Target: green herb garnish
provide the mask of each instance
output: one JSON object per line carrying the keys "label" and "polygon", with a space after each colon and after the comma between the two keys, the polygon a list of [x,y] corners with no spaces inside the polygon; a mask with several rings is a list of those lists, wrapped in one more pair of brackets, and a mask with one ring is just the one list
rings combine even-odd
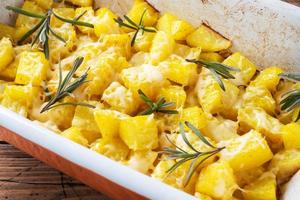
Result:
{"label": "green herb garnish", "polygon": [[280,77],[284,79],[296,82],[300,81],[300,73],[282,73],[278,75],[280,76]]}
{"label": "green herb garnish", "polygon": [[238,72],[241,71],[237,68],[235,68],[216,62],[211,62],[199,60],[191,59],[186,59],[187,62],[191,62],[197,64],[197,65],[201,65],[206,68],[209,69],[214,76],[216,80],[224,92],[226,90],[223,82],[221,78],[228,79],[235,79],[235,77],[229,72],[232,71]]}
{"label": "green herb garnish", "polygon": [[[199,151],[194,147],[192,145],[188,140],[185,133],[183,123],[179,123],[179,132],[181,135],[185,143],[192,152],[193,153],[190,153],[183,149],[179,147],[175,144],[167,137],[168,141],[176,148],[165,147],[162,153],[166,155],[167,155],[167,159],[174,160],[176,162],[171,168],[167,170],[167,173],[170,174],[180,166],[186,162],[191,160],[191,164],[189,165],[187,173],[184,180],[184,186],[186,186],[190,180],[192,176],[198,167],[199,166],[208,159],[216,154],[225,148],[225,147],[218,148],[211,144],[203,135],[199,130],[190,123],[189,122],[185,122],[185,124],[191,131],[197,135],[200,140],[208,146],[212,148],[214,150],[204,152],[200,151]],[[203,159],[199,161],[200,158],[204,158]]]}
{"label": "green herb garnish", "polygon": [[71,102],[61,103],[55,104],[58,102],[64,98],[64,97],[68,96],[76,89],[85,83],[89,81],[86,80],[88,74],[87,73],[89,69],[81,76],[77,78],[75,78],[72,82],[72,79],[75,73],[82,63],[84,59],[83,57],[78,57],[75,61],[72,68],[68,73],[64,79],[62,77],[62,72],[60,64],[59,67],[59,79],[58,88],[56,93],[44,107],[41,111],[41,113],[42,113],[48,110],[59,106],[70,105],[79,106],[83,106],[93,108],[95,108],[95,106],[89,104],[83,103],[75,103]]}
{"label": "green herb garnish", "polygon": [[[295,89],[283,95],[283,97],[280,103],[281,109],[283,111],[289,112],[296,108],[300,106],[300,87],[299,89]],[[300,73],[281,73],[279,76],[284,79],[296,82],[300,81]],[[299,112],[297,117],[295,121],[298,121],[300,118],[300,112]]]}
{"label": "green herb garnish", "polygon": [[83,26],[93,28],[93,24],[88,23],[80,21],[79,20],[86,12],[83,13],[79,16],[72,20],[70,19],[66,19],[58,15],[51,9],[48,10],[45,15],[35,14],[17,7],[7,6],[6,9],[10,10],[16,13],[30,17],[40,19],[39,23],[37,24],[20,38],[16,43],[21,44],[37,31],[37,33],[35,37],[32,41],[31,46],[32,46],[37,43],[40,47],[41,46],[44,52],[46,58],[49,59],[49,38],[50,34],[52,35],[59,40],[64,43],[66,43],[66,41],[53,30],[50,25],[50,21],[52,16],[64,22],[74,25]]}
{"label": "green herb garnish", "polygon": [[144,10],[144,11],[141,16],[139,23],[140,24],[137,24],[127,16],[125,15],[123,16],[125,20],[123,21],[120,17],[116,19],[114,19],[115,22],[119,24],[120,28],[121,27],[123,26],[133,30],[135,30],[135,32],[131,42],[131,46],[133,46],[135,43],[137,36],[140,31],[142,31],[142,36],[144,33],[145,32],[156,32],[156,30],[154,29],[149,28],[145,27],[143,19],[145,14],[147,10]]}
{"label": "green herb garnish", "polygon": [[168,114],[178,114],[178,111],[176,110],[167,110],[166,108],[174,105],[176,103],[172,102],[166,102],[165,98],[160,98],[157,102],[153,102],[150,98],[145,95],[142,90],[140,90],[139,88],[138,93],[140,97],[149,107],[149,108],[144,111],[141,112],[140,115],[148,115],[153,113],[156,112]]}

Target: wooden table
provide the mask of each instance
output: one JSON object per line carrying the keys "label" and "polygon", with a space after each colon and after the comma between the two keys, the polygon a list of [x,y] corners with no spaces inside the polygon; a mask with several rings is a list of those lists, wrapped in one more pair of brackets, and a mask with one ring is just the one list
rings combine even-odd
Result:
{"label": "wooden table", "polygon": [[15,200],[55,200],[59,199],[70,200],[109,200],[109,198],[99,193],[77,181],[55,170],[39,161],[16,149],[7,143],[0,141],[0,199]]}
{"label": "wooden table", "polygon": [[[5,142],[0,141],[0,199],[13,200],[55,200],[59,199],[68,200],[109,200],[109,198],[104,195],[99,193],[77,181],[61,173],[24,153],[21,152]],[[300,6],[300,0],[288,0],[287,2]]]}

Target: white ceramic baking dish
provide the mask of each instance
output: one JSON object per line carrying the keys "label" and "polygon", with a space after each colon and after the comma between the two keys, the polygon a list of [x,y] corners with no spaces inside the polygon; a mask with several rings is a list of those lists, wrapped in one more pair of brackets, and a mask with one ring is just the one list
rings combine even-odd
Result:
{"label": "white ceramic baking dish", "polygon": [[[300,71],[300,8],[275,0],[208,0],[204,1],[196,0],[148,0],[150,4],[161,12],[170,11],[196,25],[204,22],[234,42],[233,51],[238,50],[249,57],[262,67],[275,64],[285,67],[292,71]],[[12,112],[0,105],[0,138],[46,163],[96,189],[116,199],[195,199],[195,197],[180,191],[109,159],[72,142],[44,128],[39,125]],[[133,0],[96,0],[95,6],[103,5],[108,6],[121,15],[127,12]],[[300,200],[300,172],[298,172],[289,183],[282,199],[287,200]],[[18,5],[19,0],[1,0],[0,5],[1,20],[8,22],[13,18],[5,18],[3,9],[6,4]]]}

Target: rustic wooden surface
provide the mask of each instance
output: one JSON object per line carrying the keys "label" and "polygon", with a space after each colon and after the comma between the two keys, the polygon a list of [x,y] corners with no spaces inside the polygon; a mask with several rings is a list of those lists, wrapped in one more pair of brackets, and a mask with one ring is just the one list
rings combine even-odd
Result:
{"label": "rustic wooden surface", "polygon": [[[41,162],[21,152],[10,145],[0,141],[0,199],[13,200],[90,200],[110,200],[107,196],[99,193],[77,181],[47,166]],[[288,0],[287,2],[300,6],[300,0]]]}
{"label": "rustic wooden surface", "polygon": [[109,198],[99,193],[77,181],[57,171],[37,160],[21,152],[5,142],[0,142],[0,199],[15,200],[55,200],[59,199],[66,200],[109,200]]}

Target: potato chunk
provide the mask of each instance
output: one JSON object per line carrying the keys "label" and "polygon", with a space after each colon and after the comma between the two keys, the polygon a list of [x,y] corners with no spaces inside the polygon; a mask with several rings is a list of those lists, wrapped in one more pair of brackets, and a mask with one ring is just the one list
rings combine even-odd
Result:
{"label": "potato chunk", "polygon": [[207,124],[207,119],[203,111],[200,107],[194,106],[192,107],[188,107],[183,109],[181,113],[181,121],[183,122],[187,121],[189,122],[198,129],[203,129]]}
{"label": "potato chunk", "polygon": [[141,89],[147,96],[153,100],[155,100],[155,99],[160,87],[162,86],[164,82],[164,78],[158,67],[153,66],[148,64],[145,64],[140,66],[128,68],[129,69],[124,69],[121,73],[121,78],[124,83],[125,86],[132,91],[135,96],[139,99],[138,94],[138,90]]}
{"label": "potato chunk", "polygon": [[146,116],[142,116],[130,117],[125,119],[121,121],[120,126],[120,136],[122,140],[126,143],[129,148],[135,151],[138,150],[148,150],[156,148],[158,145],[158,132],[156,123],[153,115],[150,115]]}
{"label": "potato chunk", "polygon": [[66,130],[61,133],[62,136],[71,140],[74,142],[79,144],[83,146],[88,146],[88,141],[82,134],[79,128],[75,127],[72,127]]}
{"label": "potato chunk", "polygon": [[275,113],[276,103],[271,93],[267,88],[259,86],[248,86],[242,98],[242,105],[244,106],[248,106],[259,107],[263,109],[269,114],[271,115]]}
{"label": "potato chunk", "polygon": [[240,72],[231,72],[231,74],[236,78],[232,80],[231,81],[237,85],[247,85],[253,76],[255,75],[257,68],[252,62],[245,57],[239,52],[233,54],[223,61],[223,64],[240,69]]}
{"label": "potato chunk", "polygon": [[224,86],[225,84],[226,91],[222,90],[212,73],[206,68],[202,68],[195,90],[197,92],[198,100],[204,111],[213,114],[217,113],[221,113],[225,115],[233,118],[237,115],[237,111],[234,105],[235,105],[238,99],[239,93],[239,88],[232,83],[228,80],[223,80]]}
{"label": "potato chunk", "polygon": [[14,57],[14,50],[11,42],[10,39],[6,38],[2,38],[0,42],[0,71],[2,71],[13,61]]}
{"label": "potato chunk", "polygon": [[168,170],[175,164],[175,160],[160,160],[158,164],[156,166],[151,176],[152,177],[156,179],[164,182],[174,187],[182,190],[189,193],[194,193],[195,189],[195,185],[197,178],[198,173],[194,173],[190,180],[186,186],[184,184],[185,178],[187,174],[189,166],[190,163],[187,162],[181,165],[170,174],[168,176]]}
{"label": "potato chunk", "polygon": [[[86,12],[80,19],[80,21],[86,22],[91,24],[95,24],[96,20],[97,22],[97,17],[95,17],[95,14],[93,9],[89,4],[88,6],[76,8],[75,11],[75,15],[76,17],[82,15],[82,13]],[[82,26],[76,26],[79,30],[79,31],[83,33],[83,34],[92,35],[94,34],[94,29],[90,27]],[[78,2],[73,1],[76,3]],[[88,0],[91,1],[93,0]],[[78,3],[80,2],[79,0]]]}
{"label": "potato chunk", "polygon": [[151,63],[155,65],[169,57],[172,53],[174,49],[175,42],[172,36],[162,31],[158,31],[155,35],[153,39],[151,48],[150,49],[150,55]]}
{"label": "potato chunk", "polygon": [[247,131],[251,129],[254,129],[258,131],[264,135],[270,140],[275,143],[280,144],[282,141],[282,135],[280,131],[283,125],[281,124],[279,120],[266,113],[262,108],[256,107],[244,107],[240,109],[239,108],[238,116],[238,120],[240,124],[240,128],[244,131]]}
{"label": "potato chunk", "polygon": [[134,97],[133,92],[130,90],[126,88],[118,82],[112,82],[108,88],[106,88],[102,96],[102,100],[111,106],[111,108],[120,112],[127,114],[131,114],[137,110],[138,108],[138,103]]}
{"label": "potato chunk", "polygon": [[166,98],[164,99],[168,102],[174,102],[174,104],[175,105],[167,107],[170,109],[174,109],[183,108],[183,107],[185,103],[186,98],[186,94],[183,88],[183,87],[171,85],[172,86],[165,87],[161,89],[158,95],[158,98],[156,99],[162,98]]}
{"label": "potato chunk", "polygon": [[149,174],[149,171],[153,169],[154,169],[154,163],[158,155],[158,153],[154,151],[148,150],[143,150],[139,151],[132,151],[128,160],[128,161],[125,162],[125,166],[126,165],[135,170],[145,174]]}
{"label": "potato chunk", "polygon": [[87,80],[91,81],[87,83],[87,87],[85,88],[85,92],[86,92],[88,96],[94,96],[101,95],[104,91],[110,84],[112,82],[116,79],[117,72],[122,71],[120,70],[128,66],[128,64],[125,58],[116,53],[107,54],[105,53],[98,56],[97,56],[88,62],[88,63],[91,67],[91,68],[88,74]]}
{"label": "potato chunk", "polygon": [[35,101],[35,99],[39,98],[39,94],[40,90],[38,87],[34,87],[30,85],[23,86],[11,85],[6,85],[3,94],[3,98],[1,102],[1,105],[25,117],[27,117],[28,113]]}
{"label": "potato chunk", "polygon": [[26,51],[22,53],[21,52],[17,71],[15,81],[18,84],[22,84],[24,85],[32,83],[35,86],[41,86],[42,82],[46,79],[46,74],[49,67],[49,63],[47,59],[45,57],[44,53],[40,52],[32,52]]}
{"label": "potato chunk", "polygon": [[276,194],[276,178],[274,174],[268,172],[262,175],[262,176],[255,181],[250,184],[245,186],[243,189],[243,195],[245,199],[246,200],[275,200],[277,199]]}
{"label": "potato chunk", "polygon": [[111,139],[106,139],[102,138],[97,140],[91,145],[91,150],[95,151],[107,157],[117,161],[122,161],[126,160],[129,153],[129,149],[124,143],[121,139],[117,138]]}
{"label": "potato chunk", "polygon": [[12,40],[15,38],[15,34],[16,30],[14,27],[4,24],[0,23],[0,39],[4,38],[5,37],[6,37]]}
{"label": "potato chunk", "polygon": [[[94,109],[92,108],[81,106],[77,106],[75,110],[74,116],[72,122],[72,126],[80,128],[80,129],[87,140],[88,140],[89,144],[93,142],[97,139],[101,137],[100,131],[98,127],[94,118]],[[88,102],[83,102],[94,106],[100,106],[100,104],[98,102],[94,101],[86,101]]]}
{"label": "potato chunk", "polygon": [[291,149],[293,148],[300,149],[300,124],[296,123],[289,123],[291,124],[284,125],[281,130],[283,139],[284,147],[287,149]]}
{"label": "potato chunk", "polygon": [[202,193],[210,196],[217,199],[232,199],[229,197],[231,197],[235,189],[237,189],[237,186],[234,174],[232,169],[228,163],[223,161],[218,161],[208,166],[201,171],[196,184],[196,192]]}
{"label": "potato chunk", "polygon": [[192,86],[195,84],[197,76],[197,65],[186,61],[180,57],[176,55],[172,55],[165,61],[160,63],[159,66],[160,69],[165,78],[170,80],[183,86],[187,86],[188,85]]}
{"label": "potato chunk", "polygon": [[133,6],[131,8],[127,15],[131,20],[137,24],[139,24],[139,22],[141,18],[144,11],[146,10],[143,20],[145,26],[153,26],[157,21],[159,13],[145,1],[143,0],[134,0]]}
{"label": "potato chunk", "polygon": [[237,171],[246,170],[258,167],[265,163],[271,159],[273,155],[266,141],[261,134],[253,130],[243,135],[233,139],[224,142],[224,145],[221,141],[220,145],[227,147],[221,151],[221,159],[228,161],[233,170]]}
{"label": "potato chunk", "polygon": [[119,134],[120,122],[130,116],[128,116],[117,111],[105,109],[96,109],[94,112],[94,117],[100,131],[103,138],[106,139],[110,140],[111,139],[118,138],[119,136]]}
{"label": "potato chunk", "polygon": [[204,25],[201,25],[201,26],[189,35],[188,35],[186,39],[187,43],[188,44],[193,47],[200,47],[204,51],[212,52],[227,49],[231,46],[231,41],[228,40],[219,34],[208,27]]}
{"label": "potato chunk", "polygon": [[159,31],[163,31],[167,33],[172,35],[175,40],[185,40],[186,36],[190,34],[194,30],[193,26],[189,23],[183,20],[179,20],[177,17],[170,13],[164,13],[159,19],[157,23],[157,28]]}
{"label": "potato chunk", "polygon": [[276,176],[279,183],[280,183],[284,182],[300,169],[300,151],[295,149],[291,149],[289,150],[284,150],[275,154],[269,165],[269,170],[271,170]]}
{"label": "potato chunk", "polygon": [[277,67],[269,67],[260,72],[260,74],[256,77],[254,81],[251,82],[250,85],[264,87],[271,91],[274,91],[276,88],[280,80],[280,78],[281,77],[277,76],[283,72],[283,70]]}
{"label": "potato chunk", "polygon": [[93,4],[93,0],[68,0],[66,1],[70,2],[75,5],[78,6],[84,7],[85,6],[92,6]]}

